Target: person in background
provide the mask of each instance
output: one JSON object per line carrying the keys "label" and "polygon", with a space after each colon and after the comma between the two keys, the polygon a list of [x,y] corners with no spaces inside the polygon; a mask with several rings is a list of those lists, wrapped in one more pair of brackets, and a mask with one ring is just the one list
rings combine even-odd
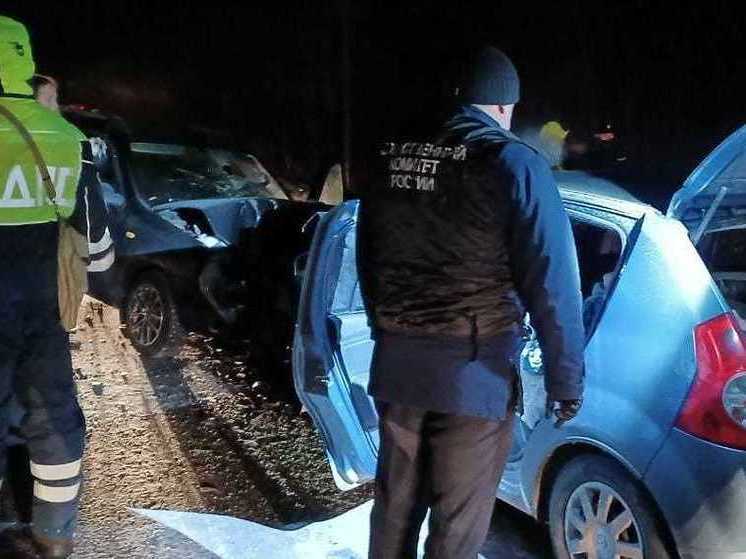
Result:
{"label": "person in background", "polygon": [[584,336],[579,269],[572,229],[545,157],[510,132],[513,111],[520,96],[519,77],[511,60],[497,48],[483,49],[470,66],[459,91],[459,106],[437,133],[419,140],[410,136],[395,137],[381,146],[378,156],[379,171],[361,197],[358,230],[358,264],[361,287],[375,341],[369,391],[378,406],[380,442],[369,554],[371,559],[416,558],[419,530],[429,507],[431,514],[425,557],[433,559],[475,559],[487,533],[498,487],[511,445],[515,410],[521,406],[516,368],[525,312],[529,311],[543,349],[548,405],[559,423],[572,419],[581,407],[584,379]]}
{"label": "person in background", "polygon": [[539,144],[538,146],[547,160],[551,168],[561,170],[565,156],[565,142],[568,135],[569,131],[564,129],[560,123],[556,121],[549,121],[543,125],[539,133]]}
{"label": "person in background", "polygon": [[30,81],[34,96],[37,102],[51,110],[59,112],[60,108],[59,103],[59,84],[55,79],[49,76],[39,74],[35,74]]}
{"label": "person in background", "polygon": [[[67,332],[61,326],[58,299],[58,220],[63,219],[89,240],[90,272],[105,271],[114,262],[114,251],[106,220],[106,212],[94,163],[94,147],[81,132],[58,114],[40,105],[31,86],[35,69],[28,32],[22,24],[8,17],[0,16],[0,182],[5,187],[0,194],[0,477],[5,473],[7,454],[5,448],[14,399],[23,411],[20,430],[30,455],[30,471],[34,478],[31,537],[43,557],[53,559],[69,557],[73,550],[73,539],[77,524],[85,427],[84,417],[77,401]],[[29,134],[45,162],[56,191],[55,200],[50,200],[30,144],[22,133],[24,129]]]}

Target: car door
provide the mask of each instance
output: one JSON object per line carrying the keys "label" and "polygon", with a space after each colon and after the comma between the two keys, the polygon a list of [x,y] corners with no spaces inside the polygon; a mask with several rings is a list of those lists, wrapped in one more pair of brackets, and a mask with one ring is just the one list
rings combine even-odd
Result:
{"label": "car door", "polygon": [[743,264],[743,243],[746,226],[746,126],[742,126],[722,142],[694,171],[687,179],[680,190],[676,192],[668,209],[668,216],[678,219],[687,227],[691,239],[711,271],[714,279],[724,297],[743,323],[746,316],[746,271]]}
{"label": "car door", "polygon": [[305,269],[293,353],[294,379],[298,396],[324,438],[330,463],[338,486],[344,490],[374,478],[378,445],[378,420],[373,400],[366,394],[374,343],[361,296],[356,267],[356,233],[358,201],[349,201],[325,214],[318,224]]}
{"label": "car door", "polygon": [[[355,241],[358,201],[349,201],[323,216],[318,224],[305,269],[295,337],[293,362],[295,383],[299,397],[323,436],[337,485],[341,488],[349,488],[374,478],[378,445],[377,415],[372,400],[366,393],[373,350],[373,343],[357,279]],[[540,351],[536,343],[529,342],[522,353],[520,372],[524,389],[525,412],[515,424],[515,443],[498,493],[501,498],[523,509],[521,482],[521,464],[524,449],[536,425],[542,419],[545,400]]]}
{"label": "car door", "polygon": [[[536,446],[536,436],[546,419],[546,397],[543,358],[537,334],[530,322],[530,315],[526,315],[525,321],[526,333],[526,342],[521,352],[518,370],[523,390],[523,413],[515,418],[513,443],[499,487],[498,496],[503,500],[528,513],[532,513],[530,502],[526,498],[526,476],[524,460],[526,453],[532,445]],[[612,215],[596,209],[591,209],[565,202],[566,209],[576,235],[576,243],[580,242],[576,233],[579,225],[615,233],[618,237],[622,250],[615,267],[617,271],[622,269],[641,230],[643,220],[635,220]],[[586,324],[586,344],[590,341],[606,304],[603,302],[591,322]],[[618,276],[618,272],[605,292],[606,300],[614,290]],[[582,246],[578,244],[578,254],[581,271],[581,277],[584,264]],[[588,302],[584,300],[584,315]]]}
{"label": "car door", "polygon": [[674,196],[666,214],[681,221],[688,229],[693,242],[697,244],[706,232],[743,226],[746,219],[746,124],[727,138],[694,170]]}

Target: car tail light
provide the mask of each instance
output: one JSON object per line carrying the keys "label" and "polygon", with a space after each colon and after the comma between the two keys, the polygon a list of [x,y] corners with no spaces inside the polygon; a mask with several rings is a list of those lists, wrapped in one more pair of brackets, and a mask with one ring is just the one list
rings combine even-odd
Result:
{"label": "car tail light", "polygon": [[743,373],[733,378],[725,387],[723,398],[723,404],[731,419],[746,430],[746,373]]}
{"label": "car tail light", "polygon": [[733,315],[728,312],[696,327],[695,332],[695,350],[697,365],[697,376],[678,419],[677,426],[690,434],[715,443],[734,448],[746,450],[746,342]]}

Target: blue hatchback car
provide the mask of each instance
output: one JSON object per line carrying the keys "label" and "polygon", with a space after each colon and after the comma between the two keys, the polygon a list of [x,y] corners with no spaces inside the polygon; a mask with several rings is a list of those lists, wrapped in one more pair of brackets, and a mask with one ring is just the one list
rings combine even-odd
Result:
{"label": "blue hatchback car", "polygon": [[[746,330],[746,141],[746,125],[728,138],[693,173],[675,195],[666,216],[631,197],[613,184],[580,172],[557,172],[556,178],[575,232],[585,302],[587,387],[584,406],[577,418],[558,429],[545,418],[541,354],[527,318],[527,334],[520,367],[526,407],[516,426],[514,447],[496,497],[548,524],[557,559],[746,559]],[[373,402],[366,393],[373,343],[358,284],[355,251],[357,201],[349,201],[325,215],[319,222],[306,268],[294,349],[294,375],[298,394],[324,438],[335,479],[341,488],[351,487],[374,478],[378,441],[377,418]]]}

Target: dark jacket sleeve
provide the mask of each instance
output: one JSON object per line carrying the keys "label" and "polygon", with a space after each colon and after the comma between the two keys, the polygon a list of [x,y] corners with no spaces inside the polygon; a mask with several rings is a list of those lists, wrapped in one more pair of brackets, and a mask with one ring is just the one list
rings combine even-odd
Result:
{"label": "dark jacket sleeve", "polygon": [[89,249],[88,272],[101,272],[106,270],[114,263],[114,248],[108,225],[108,214],[104,200],[96,166],[95,167],[93,149],[105,149],[105,144],[99,141],[95,143],[88,141],[82,142],[82,165],[74,212],[70,218],[70,224],[81,234],[87,237]]}
{"label": "dark jacket sleeve", "polygon": [[584,353],[585,337],[582,319],[582,301],[577,254],[571,226],[552,174],[545,160],[524,146],[507,146],[503,152],[501,166],[513,188],[510,192],[509,249],[514,280],[520,296],[530,315],[532,325],[536,329],[544,360],[546,390],[552,400],[569,400],[582,398],[584,379]]}
{"label": "dark jacket sleeve", "polygon": [[358,210],[356,245],[356,255],[359,285],[362,297],[368,317],[369,326],[375,331],[375,309],[373,300],[374,290],[373,284],[374,280],[373,273],[370,266],[368,246],[369,236],[367,216],[368,204],[365,199],[361,199],[359,203]]}

